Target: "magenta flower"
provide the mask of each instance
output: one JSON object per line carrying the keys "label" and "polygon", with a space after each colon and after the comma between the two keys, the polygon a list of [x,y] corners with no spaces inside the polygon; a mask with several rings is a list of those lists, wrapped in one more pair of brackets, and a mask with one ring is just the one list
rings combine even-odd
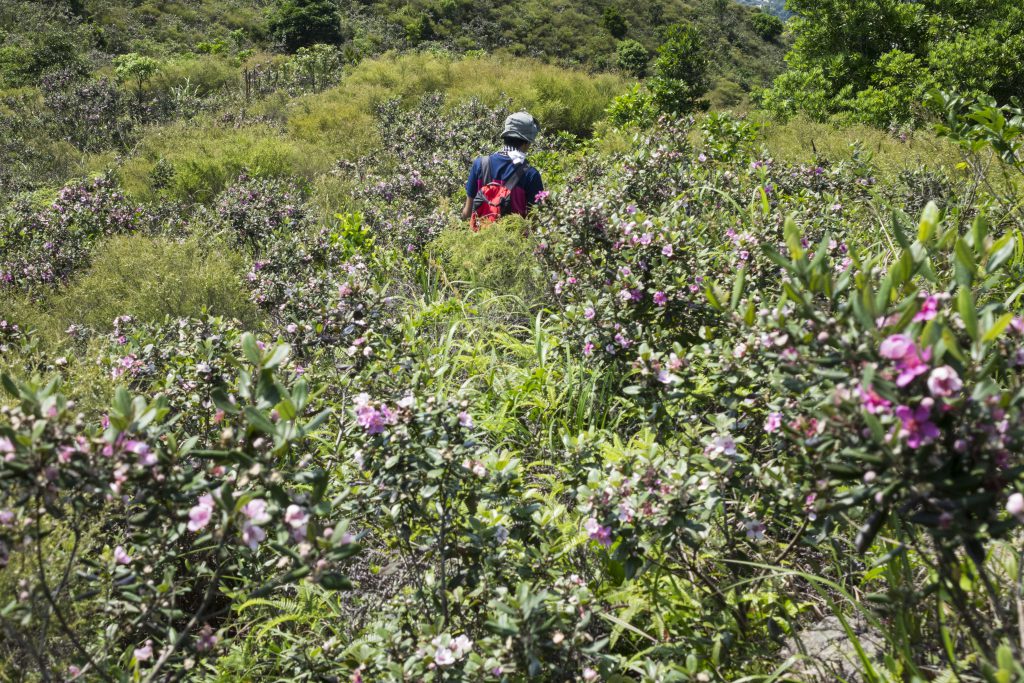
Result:
{"label": "magenta flower", "polygon": [[931,410],[933,403],[931,399],[925,398],[917,408],[902,405],[898,406],[895,411],[896,416],[901,420],[902,426],[898,435],[907,439],[907,445],[911,448],[918,448],[930,442],[941,434],[939,429],[931,420]]}
{"label": "magenta flower", "polygon": [[876,414],[888,412],[891,406],[891,402],[882,397],[869,386],[860,386],[859,391],[862,406],[869,414]]}
{"label": "magenta flower", "polygon": [[911,351],[896,363],[899,374],[896,380],[897,387],[905,387],[918,376],[927,372],[930,368],[928,362],[931,357],[931,349],[927,348],[919,355],[916,347],[912,347]]}
{"label": "magenta flower", "polygon": [[667,295],[662,291],[657,291],[653,296],[654,303],[658,306],[664,306],[667,302]]}
{"label": "magenta flower", "polygon": [[780,413],[774,412],[768,415],[764,425],[764,431],[768,433],[772,433],[776,431],[780,428],[782,421],[782,417]]}
{"label": "magenta flower", "polygon": [[927,381],[928,388],[932,395],[936,397],[949,397],[959,392],[962,388],[963,384],[956,371],[948,365],[946,365],[933,369]]}
{"label": "magenta flower", "polygon": [[927,296],[920,309],[913,319],[914,322],[918,322],[931,320],[936,317],[938,309],[938,299],[934,296],[931,295]]}
{"label": "magenta flower", "polygon": [[593,355],[594,348],[595,348],[593,343],[588,341],[584,345],[582,351],[585,356],[589,356]]}

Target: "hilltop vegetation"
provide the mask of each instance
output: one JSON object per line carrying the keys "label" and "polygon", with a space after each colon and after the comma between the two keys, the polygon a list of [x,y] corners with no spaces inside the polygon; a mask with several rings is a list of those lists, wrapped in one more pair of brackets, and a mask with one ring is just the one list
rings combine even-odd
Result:
{"label": "hilltop vegetation", "polygon": [[[525,3],[490,7],[455,1],[336,3],[331,0],[74,0],[57,7],[15,0],[0,13],[0,681],[633,681],[638,682],[1024,680],[1019,606],[1024,520],[1024,114],[996,84],[1013,82],[999,62],[963,93],[903,94],[887,109],[858,108],[887,94],[873,25],[839,34],[850,14],[829,0],[800,0],[806,17],[789,22],[727,2]],[[546,183],[534,209],[472,233],[458,217],[470,162],[495,148],[504,117],[525,108],[540,118],[543,133],[528,153]],[[976,40],[1004,19],[1008,46],[1020,29],[992,3],[897,6],[931,28],[952,17]],[[944,85],[938,56],[917,57],[923,83]],[[772,83],[791,35],[790,69]]]}

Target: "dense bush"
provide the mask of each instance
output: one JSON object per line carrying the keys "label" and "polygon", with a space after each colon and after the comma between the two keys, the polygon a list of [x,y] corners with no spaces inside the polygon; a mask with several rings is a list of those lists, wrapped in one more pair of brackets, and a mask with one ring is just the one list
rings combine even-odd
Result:
{"label": "dense bush", "polygon": [[787,116],[799,111],[820,120],[833,116],[865,121],[880,126],[924,119],[921,111],[907,111],[908,105],[920,103],[922,93],[932,86],[973,95],[992,94],[1002,105],[1014,97],[1024,97],[1024,86],[1012,56],[1024,41],[1024,12],[1013,3],[993,2],[977,8],[958,4],[910,4],[887,1],[855,5],[829,0],[798,0],[789,7],[796,14],[789,24],[796,41],[786,59],[790,69],[778,79],[764,101],[774,112]]}

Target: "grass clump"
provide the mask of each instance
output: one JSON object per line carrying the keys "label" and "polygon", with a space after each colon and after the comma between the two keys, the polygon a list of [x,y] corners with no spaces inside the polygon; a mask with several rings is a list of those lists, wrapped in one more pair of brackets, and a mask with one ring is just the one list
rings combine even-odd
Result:
{"label": "grass clump", "polygon": [[57,291],[37,302],[15,302],[12,318],[26,327],[36,327],[44,347],[59,348],[67,338],[64,330],[74,324],[102,332],[112,330],[114,317],[129,315],[143,321],[161,321],[167,316],[177,317],[194,316],[206,310],[213,314],[236,318],[249,325],[257,322],[257,312],[242,284],[246,264],[243,256],[223,246],[214,247],[195,237],[180,242],[161,237],[129,236],[112,238],[96,247],[93,261],[89,269],[65,289]]}
{"label": "grass clump", "polygon": [[143,201],[151,201],[163,196],[170,199],[209,204],[244,168],[251,176],[276,178],[291,177],[308,180],[328,171],[335,158],[320,144],[287,138],[266,125],[255,125],[237,129],[210,122],[196,124],[178,123],[155,129],[140,142],[138,153],[124,164],[119,171],[122,185],[130,196]]}
{"label": "grass clump", "polygon": [[547,131],[564,131],[579,135],[589,134],[613,98],[627,88],[628,82],[620,76],[609,74],[592,75],[527,59],[510,60],[492,56],[454,57],[433,52],[386,57],[362,61],[336,88],[297,100],[288,115],[287,126],[293,136],[311,143],[324,144],[350,159],[369,153],[380,144],[372,112],[376,105],[397,97],[410,107],[430,92],[443,92],[452,106],[475,97],[490,107],[511,98],[513,107],[527,109],[537,116]]}
{"label": "grass clump", "polygon": [[512,295],[529,304],[540,303],[545,293],[545,280],[536,260],[531,257],[535,246],[534,240],[526,234],[529,224],[527,220],[517,216],[511,216],[491,225],[484,226],[476,233],[472,232],[465,223],[457,222],[445,229],[430,245],[430,252],[439,260],[449,280],[463,282],[474,288],[482,288],[496,293]]}

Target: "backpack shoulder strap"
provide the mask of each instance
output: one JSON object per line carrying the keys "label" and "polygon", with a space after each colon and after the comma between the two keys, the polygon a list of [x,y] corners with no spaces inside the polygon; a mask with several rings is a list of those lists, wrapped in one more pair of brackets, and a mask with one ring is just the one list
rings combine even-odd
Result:
{"label": "backpack shoulder strap", "polygon": [[490,155],[482,155],[480,158],[481,162],[480,169],[480,177],[481,185],[486,185],[492,181],[490,165]]}
{"label": "backpack shoulder strap", "polygon": [[527,169],[526,162],[518,165],[513,174],[505,184],[505,187],[511,190],[518,186]]}

